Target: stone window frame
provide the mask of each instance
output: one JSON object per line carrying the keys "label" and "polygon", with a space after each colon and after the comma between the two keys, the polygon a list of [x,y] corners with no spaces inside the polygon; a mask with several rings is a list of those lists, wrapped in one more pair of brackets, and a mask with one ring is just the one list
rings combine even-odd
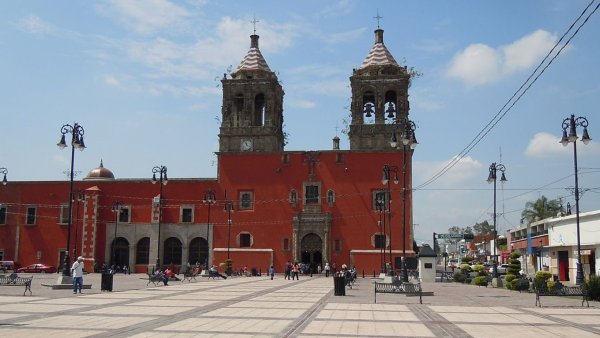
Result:
{"label": "stone window frame", "polygon": [[[37,207],[35,206],[28,206],[26,207],[25,220],[25,225],[36,225],[37,215]],[[30,210],[33,210],[33,213],[30,213]],[[32,219],[30,222],[30,218],[32,217]]]}
{"label": "stone window frame", "polygon": [[[303,205],[319,205],[321,201],[321,197],[320,194],[322,189],[321,182],[305,182],[303,185],[303,194],[304,192],[303,201]],[[317,188],[316,201],[307,202],[307,197],[308,199],[307,192],[307,188],[310,186],[316,186]]]}
{"label": "stone window frame", "polygon": [[378,211],[377,208],[377,198],[383,194],[384,196],[384,205],[383,210],[386,211],[388,210],[388,205],[389,207],[388,200],[390,193],[385,189],[376,189],[372,191],[372,210],[374,211]]}
{"label": "stone window frame", "polygon": [[0,204],[0,225],[6,225],[8,221],[8,207],[5,205]]}
{"label": "stone window frame", "polygon": [[285,251],[291,251],[291,242],[290,238],[286,238],[288,237],[282,239],[282,250]]}
{"label": "stone window frame", "polygon": [[[243,232],[238,233],[236,240],[239,248],[251,248],[253,245],[253,237],[250,232],[246,231],[241,231]],[[242,236],[246,236],[247,235],[248,237],[249,244],[247,247],[246,245],[242,246]]]}
{"label": "stone window frame", "polygon": [[118,219],[119,223],[130,223],[131,221],[131,206],[125,205],[121,205],[120,207]]}
{"label": "stone window frame", "polygon": [[297,204],[298,198],[298,194],[296,190],[295,189],[291,189],[289,195],[289,203],[295,206]]}
{"label": "stone window frame", "polygon": [[61,224],[68,224],[69,216],[68,211],[69,213],[69,207],[67,203],[64,203],[60,205],[60,207],[58,219],[58,223]]}
{"label": "stone window frame", "polygon": [[[386,249],[388,246],[389,241],[389,237],[385,233],[381,232],[377,232],[373,234],[371,238],[371,244],[373,248],[378,249]],[[381,247],[377,245],[378,243],[377,238],[380,237],[384,237],[385,241],[385,243],[383,247]]]}
{"label": "stone window frame", "polygon": [[[189,223],[194,223],[194,217],[195,215],[194,210],[194,206],[192,205],[181,205],[180,208],[180,223],[184,223],[188,224]],[[185,220],[184,218],[186,210],[187,211],[189,211],[189,220]]]}
{"label": "stone window frame", "polygon": [[[250,190],[241,190],[238,195],[239,197],[238,206],[238,210],[253,210],[254,208],[254,192]],[[249,205],[245,205],[246,201],[244,199],[245,196],[250,196]]]}
{"label": "stone window frame", "polygon": [[335,204],[336,197],[335,194],[335,191],[332,189],[329,189],[327,192],[327,202],[330,208],[331,207]]}

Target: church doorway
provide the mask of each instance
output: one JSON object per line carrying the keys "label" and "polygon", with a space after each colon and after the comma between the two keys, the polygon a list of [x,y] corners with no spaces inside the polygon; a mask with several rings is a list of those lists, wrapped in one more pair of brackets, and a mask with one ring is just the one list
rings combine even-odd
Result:
{"label": "church doorway", "polygon": [[301,262],[309,266],[310,271],[313,273],[317,273],[317,266],[320,265],[322,266],[322,259],[323,243],[320,237],[313,233],[305,235],[301,242]]}

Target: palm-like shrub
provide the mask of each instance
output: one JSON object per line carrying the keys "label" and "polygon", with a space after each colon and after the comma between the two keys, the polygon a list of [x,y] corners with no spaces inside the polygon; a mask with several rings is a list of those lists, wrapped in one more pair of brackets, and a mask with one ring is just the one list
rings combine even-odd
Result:
{"label": "palm-like shrub", "polygon": [[600,276],[594,275],[593,275],[584,283],[584,287],[587,291],[589,300],[593,300],[600,301]]}

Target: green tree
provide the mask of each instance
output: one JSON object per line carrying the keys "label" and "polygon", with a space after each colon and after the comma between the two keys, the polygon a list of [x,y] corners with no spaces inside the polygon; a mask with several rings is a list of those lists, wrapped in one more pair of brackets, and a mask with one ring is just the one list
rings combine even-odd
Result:
{"label": "green tree", "polygon": [[548,200],[548,197],[542,196],[533,202],[530,201],[526,203],[525,208],[522,212],[521,215],[522,218],[527,221],[527,224],[547,218],[555,216],[560,213],[564,212],[563,206],[556,200]]}
{"label": "green tree", "polygon": [[475,234],[482,235],[492,234],[493,232],[493,225],[490,225],[487,220],[480,223],[476,223],[473,227]]}

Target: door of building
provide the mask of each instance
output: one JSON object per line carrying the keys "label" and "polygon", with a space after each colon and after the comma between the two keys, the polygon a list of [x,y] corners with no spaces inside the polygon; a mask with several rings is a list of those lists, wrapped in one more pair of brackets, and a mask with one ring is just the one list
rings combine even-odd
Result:
{"label": "door of building", "polygon": [[317,266],[322,264],[322,240],[317,234],[312,233],[307,235],[302,239],[301,244],[301,260],[303,264],[308,264],[312,272],[313,273],[317,273]]}
{"label": "door of building", "polygon": [[569,258],[568,251],[558,251],[558,268],[559,280],[562,281],[568,281],[570,280],[569,275]]}

